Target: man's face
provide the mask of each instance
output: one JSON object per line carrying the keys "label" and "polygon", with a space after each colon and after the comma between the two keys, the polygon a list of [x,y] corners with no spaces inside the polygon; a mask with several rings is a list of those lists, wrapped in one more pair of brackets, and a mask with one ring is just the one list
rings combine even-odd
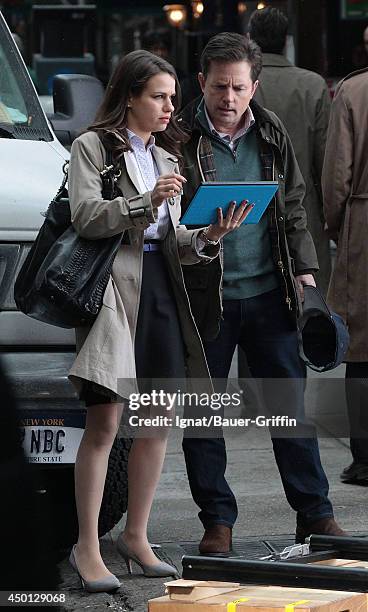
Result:
{"label": "man's face", "polygon": [[258,82],[253,83],[251,77],[251,66],[246,60],[234,62],[225,62],[211,61],[209,71],[206,77],[200,72],[198,76],[208,113],[215,128],[218,132],[225,132],[231,135],[235,133],[249,104],[257,88]]}

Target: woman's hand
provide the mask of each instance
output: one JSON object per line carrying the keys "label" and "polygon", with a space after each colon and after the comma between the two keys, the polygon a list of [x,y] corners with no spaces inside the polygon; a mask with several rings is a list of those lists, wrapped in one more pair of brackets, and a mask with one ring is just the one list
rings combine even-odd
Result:
{"label": "woman's hand", "polygon": [[236,209],[236,202],[231,202],[225,218],[224,219],[221,207],[217,209],[217,224],[211,224],[206,231],[206,238],[212,241],[219,241],[222,237],[240,226],[250,212],[254,208],[254,204],[250,204],[248,200],[243,200]]}
{"label": "woman's hand", "polygon": [[171,174],[163,175],[159,177],[153,190],[151,193],[151,202],[154,207],[160,207],[167,198],[174,197],[182,192],[182,184],[188,181],[182,175],[174,173]]}

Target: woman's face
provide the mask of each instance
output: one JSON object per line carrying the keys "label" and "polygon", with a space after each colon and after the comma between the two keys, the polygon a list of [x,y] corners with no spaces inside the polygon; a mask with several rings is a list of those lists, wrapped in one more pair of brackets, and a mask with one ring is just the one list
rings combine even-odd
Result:
{"label": "woman's face", "polygon": [[127,127],[137,134],[141,136],[165,130],[170,120],[171,115],[174,109],[172,101],[175,95],[175,79],[167,73],[160,73],[150,78],[141,94],[135,97],[131,97],[129,100],[127,123]]}

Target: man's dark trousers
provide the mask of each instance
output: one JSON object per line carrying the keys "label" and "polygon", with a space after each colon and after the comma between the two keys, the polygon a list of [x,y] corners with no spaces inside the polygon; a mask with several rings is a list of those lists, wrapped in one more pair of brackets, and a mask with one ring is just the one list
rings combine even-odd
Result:
{"label": "man's dark trousers", "polygon": [[346,366],[345,386],[346,392],[347,407],[350,429],[350,446],[353,459],[356,463],[368,464],[368,417],[366,408],[368,393],[367,394],[368,362],[348,362]]}
{"label": "man's dark trousers", "polygon": [[[220,379],[227,378],[236,346],[240,345],[245,352],[252,377],[259,379],[294,379],[290,384],[288,416],[297,416],[302,420],[304,412],[304,382],[305,370],[299,357],[297,335],[279,288],[259,296],[240,300],[225,300],[220,333],[214,341],[205,343],[205,350],[211,376]],[[332,506],[328,498],[328,482],[320,461],[318,443],[315,437],[293,438],[272,437],[274,453],[288,502],[303,521],[312,522],[321,518],[333,516]],[[183,445],[190,487],[194,500],[201,510],[198,516],[206,529],[214,523],[232,527],[237,517],[237,507],[235,498],[225,478],[226,460],[226,450],[223,438],[183,438]],[[276,414],[273,382],[267,382],[263,400],[267,403],[267,387],[270,387],[268,401],[270,414]],[[289,412],[292,406],[294,415]]]}

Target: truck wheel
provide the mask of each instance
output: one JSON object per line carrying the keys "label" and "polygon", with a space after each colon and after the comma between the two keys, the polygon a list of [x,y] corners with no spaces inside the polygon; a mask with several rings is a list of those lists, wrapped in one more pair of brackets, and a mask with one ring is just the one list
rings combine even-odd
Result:
{"label": "truck wheel", "polygon": [[98,527],[99,531],[99,536],[103,536],[117,524],[127,509],[128,497],[128,457],[132,441],[131,439],[123,438],[116,438],[110,454],[109,462],[100,514]]}

